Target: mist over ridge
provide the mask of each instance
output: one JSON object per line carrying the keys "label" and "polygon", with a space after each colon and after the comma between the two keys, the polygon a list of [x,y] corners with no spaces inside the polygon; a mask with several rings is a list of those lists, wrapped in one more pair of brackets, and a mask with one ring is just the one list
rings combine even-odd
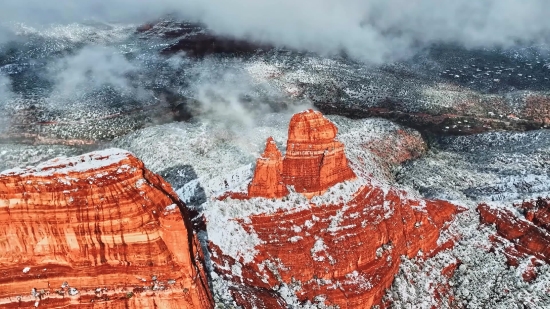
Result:
{"label": "mist over ridge", "polygon": [[[24,23],[35,24],[82,22],[88,20],[111,22],[130,22],[138,24],[154,19],[169,13],[191,21],[200,21],[219,34],[252,39],[287,47],[307,50],[329,55],[344,52],[354,59],[370,63],[379,64],[409,56],[420,47],[435,43],[454,43],[468,48],[497,47],[509,47],[519,43],[544,43],[550,30],[550,19],[544,18],[550,14],[550,3],[543,0],[516,1],[512,0],[481,0],[477,1],[459,0],[328,0],[320,1],[308,0],[294,1],[290,0],[268,1],[236,0],[232,1],[214,0],[144,0],[140,1],[124,0],[85,0],[76,2],[68,0],[49,1],[27,0],[21,1],[7,0],[2,3],[0,18],[5,23]],[[5,28],[0,34],[0,42],[8,37]]]}

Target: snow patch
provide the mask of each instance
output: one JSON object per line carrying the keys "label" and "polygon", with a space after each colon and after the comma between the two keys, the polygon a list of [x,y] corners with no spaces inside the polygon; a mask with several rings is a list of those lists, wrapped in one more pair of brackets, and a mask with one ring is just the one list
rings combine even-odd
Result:
{"label": "snow patch", "polygon": [[92,152],[81,156],[66,158],[68,157],[61,157],[50,160],[37,165],[35,167],[19,168],[12,169],[1,172],[0,176],[34,176],[45,177],[63,174],[84,172],[102,168],[112,165],[114,165],[132,156],[130,152],[120,149],[112,148],[110,149]]}

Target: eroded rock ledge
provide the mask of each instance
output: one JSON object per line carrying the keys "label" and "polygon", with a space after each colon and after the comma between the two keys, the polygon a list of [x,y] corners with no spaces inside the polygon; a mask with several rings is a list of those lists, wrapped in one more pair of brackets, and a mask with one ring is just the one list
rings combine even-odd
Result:
{"label": "eroded rock ledge", "polygon": [[477,209],[482,223],[495,225],[497,233],[490,238],[494,245],[493,250],[502,250],[506,257],[509,265],[517,267],[522,259],[530,258],[529,266],[522,270],[522,276],[525,281],[530,281],[537,277],[537,271],[536,266],[543,265],[542,261],[550,264],[550,234],[549,221],[550,206],[548,199],[538,198],[537,200],[525,201],[523,203],[514,205],[517,211],[513,209],[505,209],[496,207],[486,204],[479,205]]}
{"label": "eroded rock ledge", "polygon": [[[274,307],[274,304],[283,302],[275,292],[282,283],[294,287],[299,302],[324,300],[326,304],[338,305],[342,308],[367,308],[380,302],[386,288],[390,286],[399,268],[401,256],[415,257],[421,251],[427,256],[453,246],[453,240],[438,242],[440,233],[459,211],[457,207],[447,202],[410,199],[405,192],[393,189],[388,190],[373,186],[365,186],[358,191],[354,199],[345,204],[313,205],[301,211],[278,211],[274,213],[254,215],[239,221],[250,234],[256,234],[262,243],[255,248],[258,253],[251,263],[240,263],[236,258],[225,255],[215,244],[211,243],[216,270],[234,283],[231,290],[238,304],[245,308],[286,308],[286,304]],[[233,269],[241,269],[240,277],[234,273]]]}

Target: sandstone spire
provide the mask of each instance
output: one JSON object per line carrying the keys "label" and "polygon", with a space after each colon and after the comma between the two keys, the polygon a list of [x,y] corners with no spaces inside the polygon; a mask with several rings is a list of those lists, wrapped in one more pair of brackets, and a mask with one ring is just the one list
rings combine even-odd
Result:
{"label": "sandstone spire", "polygon": [[248,188],[248,197],[280,198],[288,194],[287,185],[292,185],[296,191],[310,197],[321,194],[333,185],[357,177],[349,166],[344,151],[344,145],[336,140],[337,128],[333,123],[319,112],[310,109],[294,115],[291,119],[289,127],[286,154],[283,158],[272,138],[268,138],[265,151],[258,160],[254,177]]}
{"label": "sandstone spire", "polygon": [[265,150],[261,157],[257,161],[254,176],[248,187],[248,197],[280,198],[285,196],[289,193],[284,183],[283,183],[281,174],[283,167],[282,155],[272,137],[268,137]]}
{"label": "sandstone spire", "polygon": [[333,185],[356,177],[354,173],[349,166],[344,151],[344,145],[336,139],[337,127],[319,112],[310,109],[294,115],[291,120],[289,126],[286,154],[283,163],[283,181],[288,185],[293,185],[296,191],[310,196],[320,194]]}

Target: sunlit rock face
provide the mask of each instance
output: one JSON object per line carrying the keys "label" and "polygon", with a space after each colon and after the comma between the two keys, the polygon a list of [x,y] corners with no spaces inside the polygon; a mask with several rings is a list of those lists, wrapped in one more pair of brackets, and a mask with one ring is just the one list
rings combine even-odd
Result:
{"label": "sunlit rock face", "polygon": [[286,184],[294,186],[295,191],[311,195],[320,194],[330,187],[340,182],[354,178],[355,175],[349,166],[344,151],[344,145],[335,139],[338,131],[336,126],[319,112],[309,110],[295,115],[290,119],[286,153],[283,162],[283,180]]}
{"label": "sunlit rock face", "polygon": [[203,268],[203,256],[198,246],[198,241],[191,229],[187,211],[167,182],[147,169],[141,161],[128,152],[116,148],[91,153],[77,157],[54,159],[33,167],[9,170],[0,173],[0,278],[0,307],[33,307],[38,305],[50,308],[96,308],[213,308],[213,302]]}
{"label": "sunlit rock face", "polygon": [[[275,195],[280,181],[281,155],[272,139],[268,139],[266,150],[258,160],[254,177],[248,187],[248,198],[243,199],[237,194],[228,194],[204,206],[210,254],[215,277],[224,278],[229,295],[235,303],[245,308],[283,308],[311,304],[318,306],[336,305],[342,308],[369,308],[373,305],[381,304],[383,295],[392,283],[401,263],[401,257],[428,257],[454,245],[454,238],[442,239],[441,233],[462,209],[448,202],[425,200],[412,196],[407,192],[380,183],[366,175],[363,165],[355,166],[348,161],[344,152],[344,144],[336,140],[337,127],[320,113],[309,110],[293,116],[290,120],[286,154],[282,160],[282,182],[290,188],[287,194]],[[351,167],[358,168],[357,174]],[[215,226],[225,226],[221,230]]]}
{"label": "sunlit rock face", "polygon": [[248,192],[248,197],[282,197],[288,195],[287,185],[293,186],[294,190],[309,197],[322,194],[330,187],[336,184],[357,177],[349,166],[344,151],[344,144],[336,140],[337,127],[320,113],[312,110],[307,110],[292,116],[289,126],[286,154],[283,158],[271,136],[267,141],[265,151],[257,162],[256,170]]}
{"label": "sunlit rock face", "polygon": [[248,187],[248,196],[253,197],[280,198],[285,196],[289,193],[287,188],[282,179],[283,159],[281,153],[272,137],[269,137],[267,141],[265,150],[261,157],[257,161],[253,179]]}

